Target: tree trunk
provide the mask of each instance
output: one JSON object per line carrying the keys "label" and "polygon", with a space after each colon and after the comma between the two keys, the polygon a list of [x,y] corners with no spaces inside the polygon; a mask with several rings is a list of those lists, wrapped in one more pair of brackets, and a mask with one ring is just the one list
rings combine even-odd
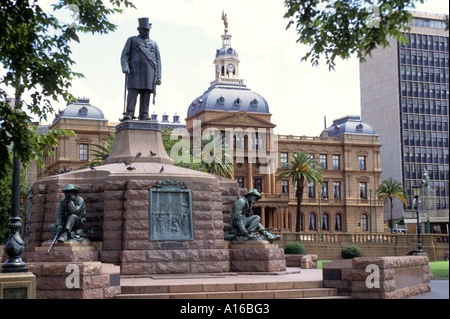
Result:
{"label": "tree trunk", "polygon": [[391,218],[391,233],[393,233],[394,226],[393,225],[393,200],[394,199],[390,198]]}
{"label": "tree trunk", "polygon": [[301,207],[303,192],[303,179],[298,181],[297,182],[297,188],[296,192],[297,200],[296,222],[296,232],[300,232],[301,228]]}

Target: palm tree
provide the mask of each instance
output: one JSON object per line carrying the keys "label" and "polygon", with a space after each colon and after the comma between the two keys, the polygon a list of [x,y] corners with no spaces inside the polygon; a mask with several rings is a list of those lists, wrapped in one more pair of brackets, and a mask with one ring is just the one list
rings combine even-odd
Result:
{"label": "palm tree", "polygon": [[279,180],[286,178],[292,178],[293,186],[297,185],[296,192],[297,201],[296,222],[296,232],[300,232],[301,218],[301,206],[303,194],[303,189],[306,183],[304,182],[312,182],[317,185],[323,185],[322,167],[312,155],[301,151],[292,155],[290,160],[285,168],[281,169],[281,174],[276,178]]}
{"label": "palm tree", "polygon": [[377,201],[385,206],[388,202],[390,205],[390,227],[392,233],[393,223],[393,210],[394,202],[395,198],[399,199],[406,207],[407,204],[406,199],[408,195],[406,191],[403,187],[402,183],[390,177],[382,182],[378,187],[376,191]]}
{"label": "palm tree", "polygon": [[214,175],[232,178],[234,171],[233,158],[232,153],[228,145],[222,143],[222,139],[214,136],[215,135],[210,135],[210,136],[202,138],[202,163],[201,167],[207,172]]}

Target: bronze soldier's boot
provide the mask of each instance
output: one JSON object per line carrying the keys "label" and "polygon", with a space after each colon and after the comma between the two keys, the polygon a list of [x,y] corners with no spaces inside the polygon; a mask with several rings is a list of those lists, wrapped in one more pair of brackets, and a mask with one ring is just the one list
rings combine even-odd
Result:
{"label": "bronze soldier's boot", "polygon": [[262,230],[258,232],[260,233],[271,243],[280,239],[282,237],[279,235],[274,235],[265,230]]}
{"label": "bronze soldier's boot", "polygon": [[68,238],[68,231],[66,230],[62,232],[60,236],[59,236],[57,240],[60,242],[65,242]]}

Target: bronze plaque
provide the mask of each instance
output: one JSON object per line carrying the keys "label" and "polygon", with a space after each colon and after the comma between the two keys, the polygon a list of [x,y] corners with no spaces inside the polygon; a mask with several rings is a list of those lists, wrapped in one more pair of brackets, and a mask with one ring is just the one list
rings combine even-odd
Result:
{"label": "bronze plaque", "polygon": [[156,182],[150,190],[149,207],[149,241],[189,241],[194,239],[193,232],[192,209],[192,199],[191,190],[186,188],[183,182],[170,180]]}

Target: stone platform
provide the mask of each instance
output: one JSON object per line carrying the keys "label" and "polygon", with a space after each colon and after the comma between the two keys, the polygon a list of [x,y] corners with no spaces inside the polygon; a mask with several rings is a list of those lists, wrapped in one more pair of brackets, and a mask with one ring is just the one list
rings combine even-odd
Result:
{"label": "stone platform", "polygon": [[190,274],[154,275],[143,277],[124,276],[121,280],[121,293],[115,296],[115,299],[213,299],[233,300],[238,299],[283,299],[292,298],[335,299],[349,299],[349,297],[337,296],[337,288],[324,288],[322,282],[322,271],[315,269],[300,270],[299,268],[288,268],[284,271],[270,274],[257,273],[251,274],[247,272],[241,273],[199,274]]}

